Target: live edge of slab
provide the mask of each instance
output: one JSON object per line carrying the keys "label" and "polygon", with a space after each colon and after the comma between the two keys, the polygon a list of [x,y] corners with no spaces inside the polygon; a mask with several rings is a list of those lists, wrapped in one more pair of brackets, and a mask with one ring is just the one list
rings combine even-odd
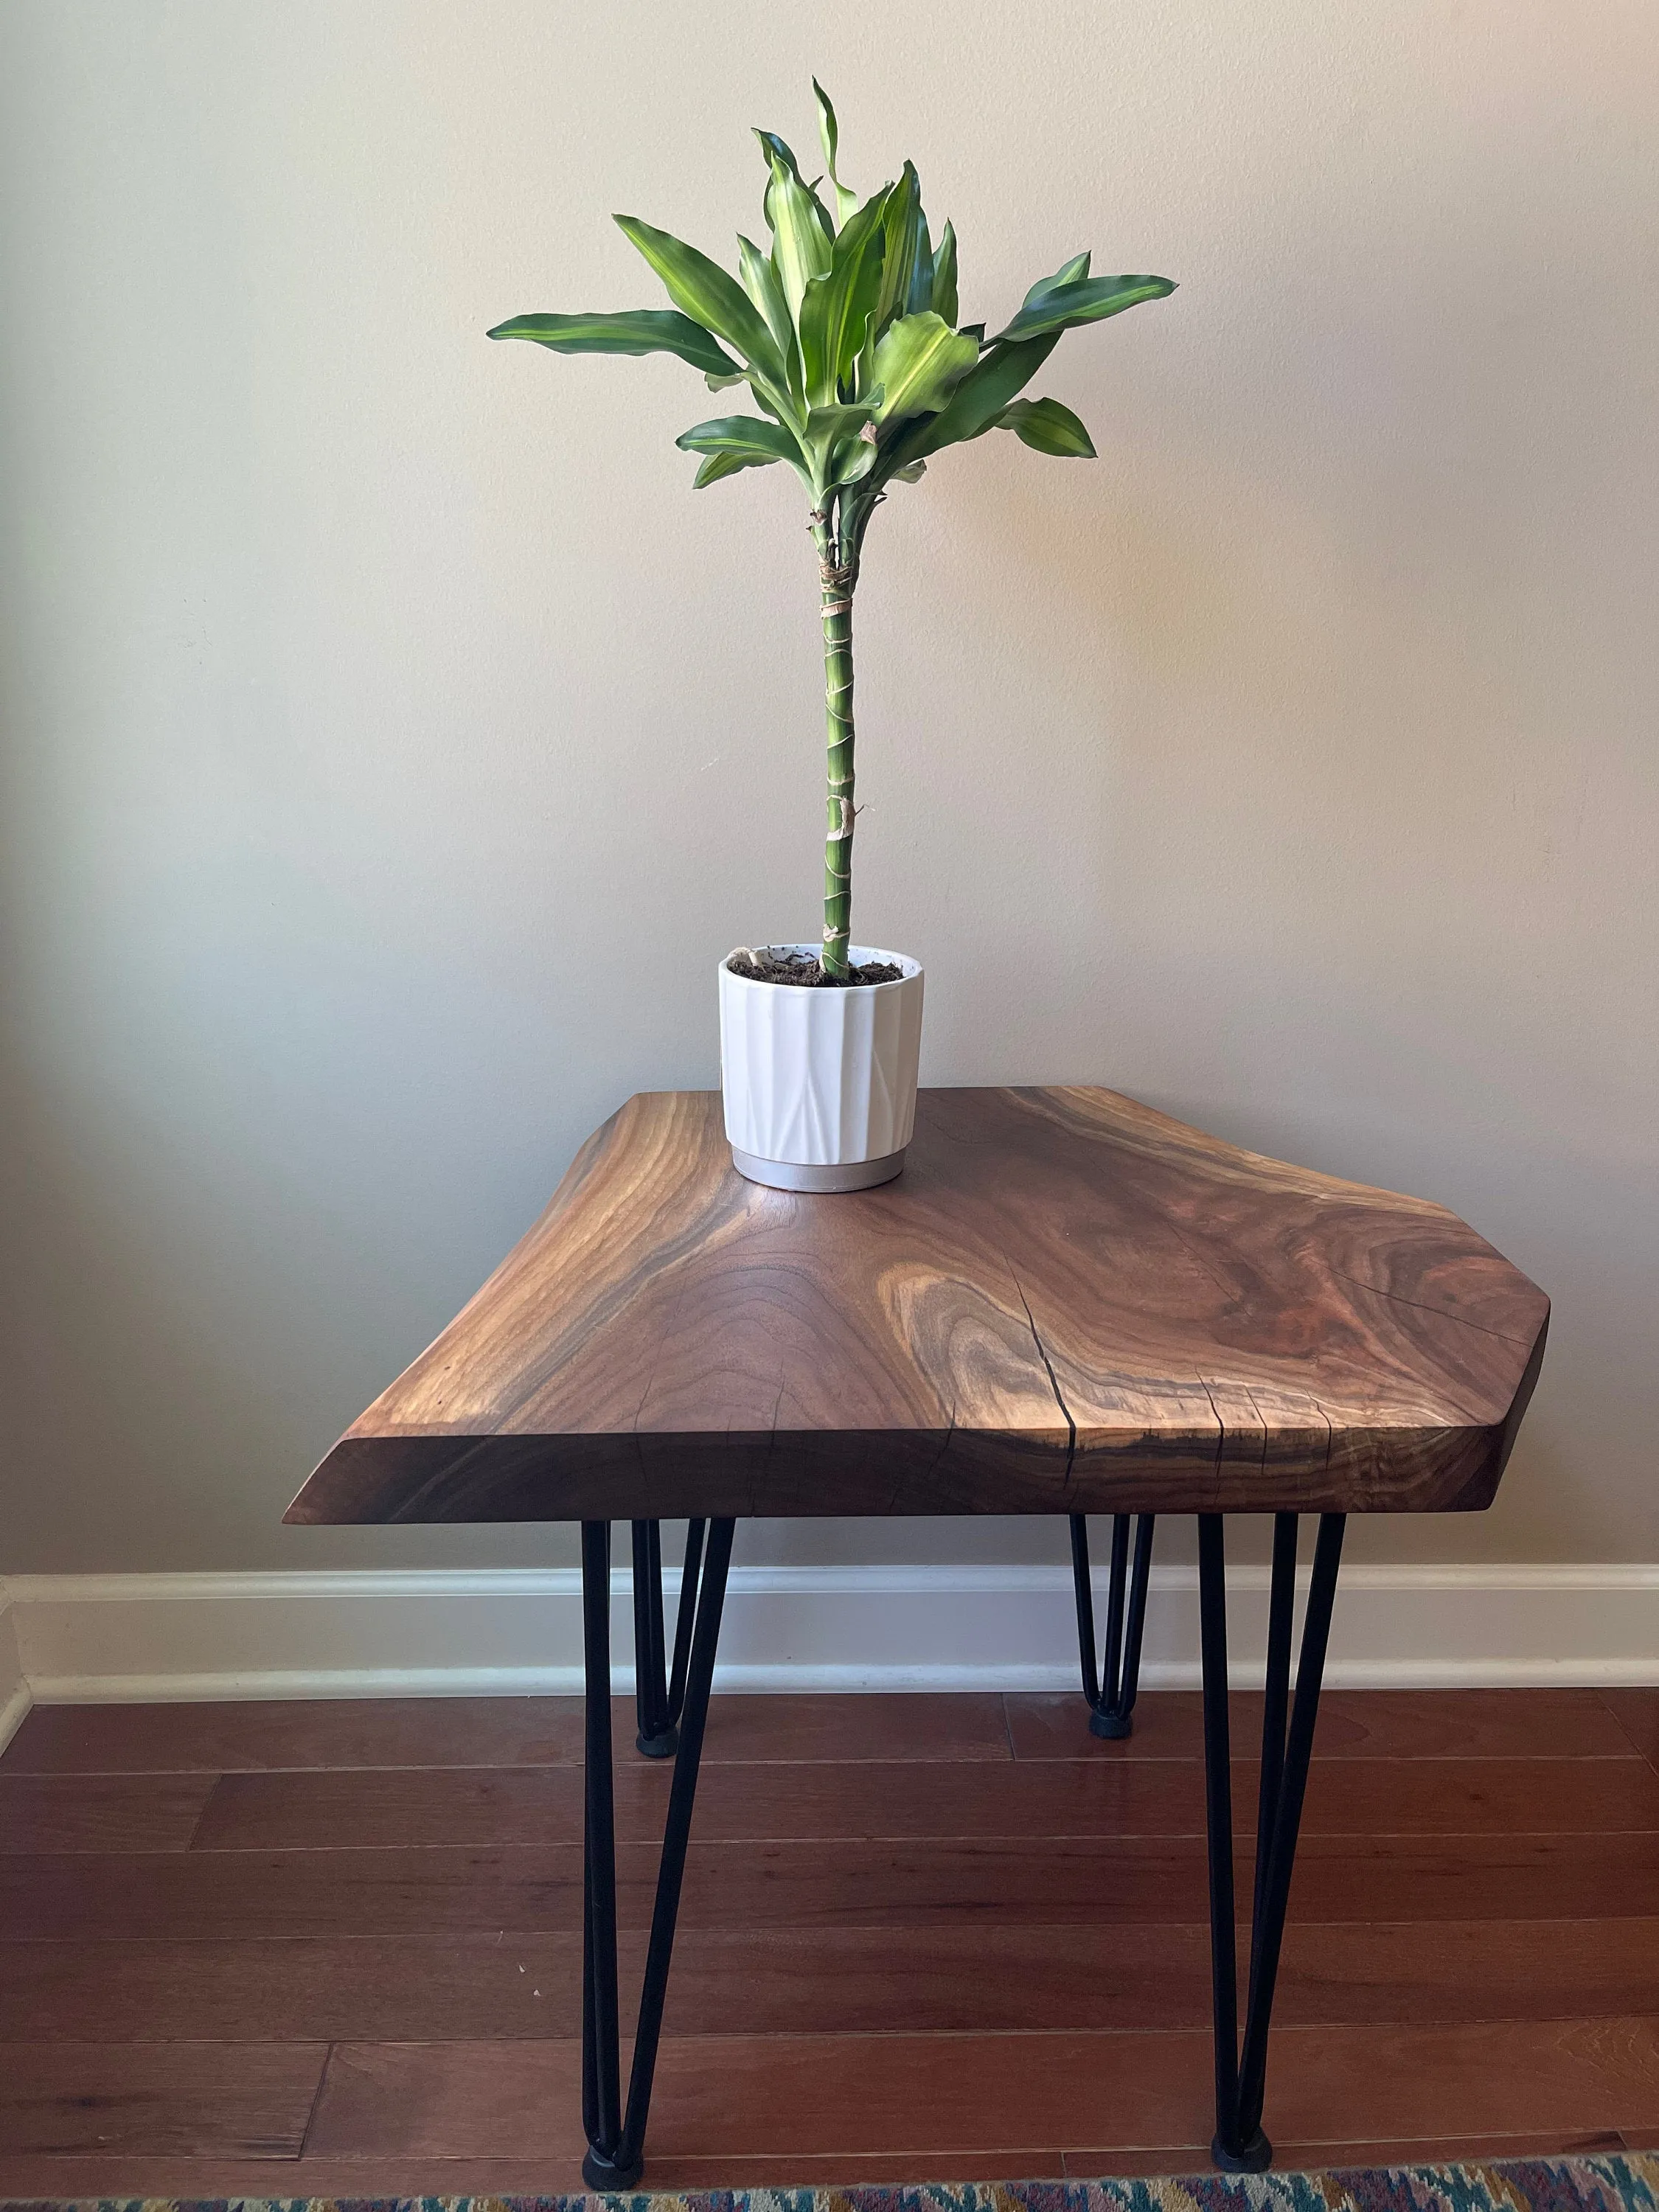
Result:
{"label": "live edge of slab", "polygon": [[732,1169],[716,1092],[640,1094],[587,1140],[540,1218],[449,1327],[344,1434],[294,1501],[289,1522],[378,1523],[752,1516],[1052,1512],[1476,1510],[1490,1504],[1540,1367],[1549,1309],[1541,1291],[1443,1206],[1372,1189],[1245,1152],[1108,1091],[1078,1087],[924,1091],[902,1176],[867,1193],[799,1196],[750,1184]]}

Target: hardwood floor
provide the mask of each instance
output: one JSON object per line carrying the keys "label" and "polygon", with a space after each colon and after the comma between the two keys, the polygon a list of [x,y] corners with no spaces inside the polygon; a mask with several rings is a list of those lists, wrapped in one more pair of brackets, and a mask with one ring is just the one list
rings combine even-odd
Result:
{"label": "hardwood floor", "polygon": [[[37,1708],[0,1759],[0,2196],[550,2192],[580,2188],[580,1712],[576,1700]],[[1091,1738],[1079,1697],[721,1698],[712,1711],[649,2141],[646,2185],[660,2188],[1182,2170],[1205,2164],[1212,2123],[1200,1712],[1195,1696],[1146,1695],[1127,1743]],[[1267,2118],[1281,2163],[1488,2155],[1659,2141],[1659,1691],[1327,1693],[1282,1966]],[[618,1751],[617,1813],[625,2004],[637,1984],[668,1774]],[[1234,1794],[1246,1850],[1255,1775],[1241,1765]],[[1249,1741],[1260,1701],[1238,1698],[1235,1743]]]}

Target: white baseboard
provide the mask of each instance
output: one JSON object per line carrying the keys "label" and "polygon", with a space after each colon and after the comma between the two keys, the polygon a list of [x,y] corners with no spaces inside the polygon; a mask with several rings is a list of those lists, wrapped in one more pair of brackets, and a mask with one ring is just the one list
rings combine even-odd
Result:
{"label": "white baseboard", "polygon": [[[580,1588],[575,1569],[15,1577],[0,1588],[0,1742],[30,1702],[571,1692],[581,1687]],[[738,1567],[732,1571],[717,1686],[746,1691],[1069,1689],[1078,1678],[1069,1569],[1065,1567]],[[1659,1565],[1353,1565],[1341,1577],[1327,1680],[1347,1686],[1659,1683]],[[1195,1687],[1199,1678],[1196,1570],[1154,1567],[1141,1678],[1147,1687]],[[1259,1680],[1268,1577],[1265,1566],[1231,1571],[1231,1650],[1239,1682]],[[631,1687],[629,1577],[618,1571],[613,1628],[617,1687]]]}

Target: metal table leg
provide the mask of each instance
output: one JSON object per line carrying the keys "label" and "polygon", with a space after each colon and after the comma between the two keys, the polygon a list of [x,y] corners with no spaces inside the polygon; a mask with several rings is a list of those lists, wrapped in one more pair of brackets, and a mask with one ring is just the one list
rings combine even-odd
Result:
{"label": "metal table leg", "polygon": [[1292,1705],[1289,1687],[1298,1516],[1279,1513],[1275,1518],[1249,1972],[1242,2056],[1238,2040],[1223,1517],[1199,1516],[1200,1579],[1217,2123],[1212,2157],[1226,2172],[1266,2171],[1273,2154],[1261,2127],[1269,2026],[1291,1880],[1312,1744],[1345,1524],[1341,1513],[1321,1516]]}
{"label": "metal table leg", "polygon": [[659,1522],[638,1520],[632,1523],[633,1581],[636,1674],[637,1751],[647,1757],[660,1759],[673,1756],[678,1741],[677,1726],[684,1706],[694,1609],[685,1595],[696,1591],[706,1527],[703,1519],[690,1521],[682,1580],[682,1599],[677,1619],[672,1675],[665,1656]]}
{"label": "metal table leg", "polygon": [[[589,2146],[581,2171],[590,2188],[604,2192],[630,2189],[639,2175],[722,1609],[735,1524],[730,1518],[710,1522],[700,1581],[690,1553],[681,1594],[676,1671],[682,1684],[678,1740],[625,2112],[621,2101],[617,1981],[616,1863],[611,1754],[610,1625],[611,1524],[601,1521],[582,1523],[586,1708],[585,1926],[582,2020],[584,2127]],[[678,1647],[684,1640],[687,1660],[680,1668]],[[696,1523],[697,1551],[702,1553],[702,1526]],[[641,1525],[634,1525],[636,1562]]]}
{"label": "metal table leg", "polygon": [[1137,1695],[1143,1630],[1155,1521],[1150,1513],[1137,1516],[1132,1575],[1129,1568],[1130,1515],[1115,1515],[1103,1663],[1097,1668],[1086,1516],[1076,1514],[1069,1517],[1083,1689],[1091,1711],[1090,1732],[1106,1739],[1127,1738],[1132,1732],[1132,1715]]}

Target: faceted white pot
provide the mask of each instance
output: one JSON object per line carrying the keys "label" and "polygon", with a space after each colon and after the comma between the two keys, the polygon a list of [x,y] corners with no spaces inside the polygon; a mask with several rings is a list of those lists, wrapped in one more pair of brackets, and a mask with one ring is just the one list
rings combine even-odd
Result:
{"label": "faceted white pot", "polygon": [[[757,981],[736,975],[723,960],[718,969],[725,1126],[738,1170],[752,1181],[783,1189],[846,1192],[886,1182],[899,1174],[914,1127],[924,984],[921,963],[902,955],[863,946],[848,946],[851,963],[888,962],[902,969],[900,978],[879,984],[811,988]],[[817,945],[771,945],[769,949],[817,957]]]}

